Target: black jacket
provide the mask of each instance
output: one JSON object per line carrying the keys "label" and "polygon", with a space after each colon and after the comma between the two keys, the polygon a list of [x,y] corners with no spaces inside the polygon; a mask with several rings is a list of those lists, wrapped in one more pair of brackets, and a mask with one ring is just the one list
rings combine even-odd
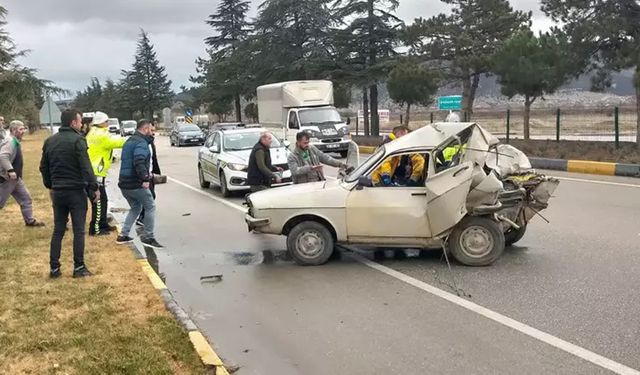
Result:
{"label": "black jacket", "polygon": [[99,188],[87,152],[87,144],[85,139],[80,133],[69,127],[61,127],[58,133],[48,138],[44,143],[40,169],[45,187],[55,190],[86,190],[90,197]]}
{"label": "black jacket", "polygon": [[136,132],[126,142],[122,149],[120,173],[118,186],[122,189],[132,190],[142,188],[143,182],[150,182],[151,177],[149,172],[151,160],[151,154],[149,147],[152,141],[152,137]]}
{"label": "black jacket", "polygon": [[[272,179],[275,177],[273,172],[277,170],[272,164],[270,152],[269,148],[265,146],[259,141],[254,147],[250,155],[247,173],[247,185],[254,186],[271,186]],[[259,157],[262,160],[258,160]]]}
{"label": "black jacket", "polygon": [[155,175],[161,175],[161,170],[158,162],[156,149],[154,137],[151,137],[152,158],[152,173]]}

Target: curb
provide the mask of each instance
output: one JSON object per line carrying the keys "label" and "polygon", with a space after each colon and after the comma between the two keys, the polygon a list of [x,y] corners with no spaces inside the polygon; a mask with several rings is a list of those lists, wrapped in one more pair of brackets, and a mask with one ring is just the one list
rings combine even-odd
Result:
{"label": "curb", "polygon": [[[563,171],[568,172],[614,176],[627,177],[633,177],[640,178],[640,164],[626,164],[620,163],[600,162],[581,160],[570,160],[542,158],[529,158],[533,168],[540,169]],[[367,146],[358,146],[360,153],[370,154],[376,151],[377,147]]]}
{"label": "curb", "polygon": [[[147,276],[152,285],[159,293],[164,303],[167,310],[171,312],[188,333],[189,339],[204,365],[214,367],[214,375],[230,375],[225,367],[223,362],[216,353],[213,348],[189,316],[178,304],[164,282],[155,271],[145,256],[135,243],[131,243],[129,246],[141,268],[142,272]],[[121,231],[121,226],[117,223],[118,233]]]}

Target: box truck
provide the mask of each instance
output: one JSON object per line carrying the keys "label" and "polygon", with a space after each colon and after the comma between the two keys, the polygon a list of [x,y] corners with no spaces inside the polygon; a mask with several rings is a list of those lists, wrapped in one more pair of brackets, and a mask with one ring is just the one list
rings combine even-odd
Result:
{"label": "box truck", "polygon": [[296,140],[296,133],[306,130],[311,136],[311,143],[322,151],[340,153],[343,157],[347,155],[350,143],[349,126],[349,120],[343,121],[337,110],[333,105],[333,86],[331,81],[323,80],[315,80],[311,81],[290,81],[264,85],[257,88],[257,98],[259,123],[270,130],[277,136],[293,145]]}

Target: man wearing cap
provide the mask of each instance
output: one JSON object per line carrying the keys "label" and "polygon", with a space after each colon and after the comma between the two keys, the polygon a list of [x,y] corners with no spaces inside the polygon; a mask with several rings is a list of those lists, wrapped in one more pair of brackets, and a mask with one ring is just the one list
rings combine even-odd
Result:
{"label": "man wearing cap", "polygon": [[111,164],[113,156],[113,149],[123,148],[126,139],[118,137],[113,137],[109,134],[107,121],[109,117],[104,113],[99,111],[94,114],[91,129],[87,135],[88,153],[91,164],[98,181],[100,194],[100,198],[97,202],[92,202],[92,217],[89,229],[89,234],[93,236],[98,235],[107,235],[113,230],[109,225],[107,221],[107,206],[108,200],[105,187],[105,180],[108,174]]}

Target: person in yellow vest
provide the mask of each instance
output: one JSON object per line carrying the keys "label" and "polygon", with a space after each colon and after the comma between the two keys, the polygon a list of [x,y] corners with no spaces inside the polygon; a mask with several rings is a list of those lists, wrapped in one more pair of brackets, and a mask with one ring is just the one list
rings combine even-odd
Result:
{"label": "person in yellow vest", "polygon": [[[409,154],[411,155],[394,156],[386,159],[379,168],[374,171],[372,175],[372,182],[374,186],[391,186],[398,183],[404,185],[415,186],[419,184],[423,176],[425,160],[423,156],[419,154]],[[388,143],[409,133],[409,128],[402,126],[397,126],[383,143]],[[405,178],[407,164],[411,167],[409,179]]]}
{"label": "person in yellow vest", "polygon": [[97,111],[94,115],[92,125],[87,136],[88,152],[89,158],[92,165],[93,171],[97,178],[100,192],[100,198],[97,202],[92,202],[92,218],[90,223],[89,234],[93,236],[98,235],[106,235],[116,229],[108,225],[107,218],[107,204],[108,200],[105,185],[105,181],[112,163],[114,149],[118,149],[123,147],[126,139],[119,137],[112,137],[108,130],[108,126],[107,122],[108,118],[107,114]]}

